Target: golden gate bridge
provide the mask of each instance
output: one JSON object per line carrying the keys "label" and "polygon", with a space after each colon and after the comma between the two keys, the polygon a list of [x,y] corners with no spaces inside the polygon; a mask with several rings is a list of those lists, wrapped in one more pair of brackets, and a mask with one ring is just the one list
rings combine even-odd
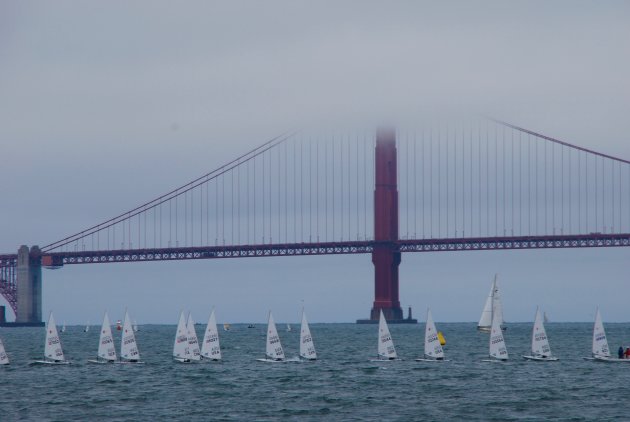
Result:
{"label": "golden gate bridge", "polygon": [[36,325],[42,322],[42,268],[61,268],[66,265],[173,260],[348,254],[371,254],[375,270],[375,299],[368,322],[376,320],[381,309],[390,322],[413,322],[403,317],[398,290],[398,268],[403,252],[420,252],[557,248],[612,247],[630,246],[630,162],[566,142],[499,120],[486,119],[455,123],[433,122],[414,129],[385,128],[337,133],[333,131],[287,133],[270,140],[210,172],[133,209],[40,248],[22,246],[17,253],[0,255],[0,293],[15,312],[17,325]]}

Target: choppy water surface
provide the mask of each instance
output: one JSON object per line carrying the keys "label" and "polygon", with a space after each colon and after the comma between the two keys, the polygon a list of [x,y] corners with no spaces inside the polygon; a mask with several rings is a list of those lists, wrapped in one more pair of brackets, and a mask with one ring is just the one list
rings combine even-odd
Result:
{"label": "choppy water surface", "polygon": [[[423,363],[412,360],[421,354],[424,324],[390,326],[401,361],[382,363],[368,362],[376,353],[377,326],[346,324],[312,324],[311,329],[320,359],[316,362],[271,364],[256,362],[265,348],[265,326],[233,325],[230,332],[219,332],[225,360],[220,363],[177,364],[170,359],[175,326],[142,326],[137,337],[144,365],[90,365],[85,362],[95,355],[98,341],[98,326],[84,334],[83,327],[70,327],[61,335],[66,357],[74,363],[68,366],[34,366],[29,363],[43,354],[44,328],[5,328],[0,331],[12,363],[1,369],[0,420],[114,420],[119,421],[170,420],[478,420],[630,420],[630,364],[609,364],[584,361],[581,357],[590,355],[592,324],[547,324],[553,353],[561,357],[561,362],[526,362],[520,357],[529,351],[531,324],[511,324],[505,334],[511,361],[507,363],[480,363],[487,354],[488,334],[476,333],[475,324],[461,323],[437,324],[447,340],[446,352],[452,363]],[[630,324],[606,324],[611,350],[616,351],[620,344],[630,345]],[[288,357],[298,355],[299,326],[295,325],[292,332],[279,332]],[[202,337],[205,326],[197,326],[198,335]],[[114,331],[117,344],[119,348],[119,333]]]}

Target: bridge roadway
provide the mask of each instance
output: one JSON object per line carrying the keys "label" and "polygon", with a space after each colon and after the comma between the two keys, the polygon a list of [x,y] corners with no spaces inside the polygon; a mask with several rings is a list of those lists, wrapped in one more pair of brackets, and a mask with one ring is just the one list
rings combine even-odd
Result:
{"label": "bridge roadway", "polygon": [[[397,252],[425,252],[458,251],[546,249],[563,248],[625,247],[630,246],[630,233],[614,234],[591,233],[584,235],[557,235],[535,236],[422,239],[402,239],[392,242],[377,242],[372,240],[317,243],[260,244],[252,245],[188,247],[90,251],[76,251],[44,253],[42,259],[42,266],[53,268],[73,264],[109,263],[201,259],[293,256],[352,254],[365,254],[372,253],[376,245],[387,245]],[[8,262],[16,256],[2,255],[0,262]]]}

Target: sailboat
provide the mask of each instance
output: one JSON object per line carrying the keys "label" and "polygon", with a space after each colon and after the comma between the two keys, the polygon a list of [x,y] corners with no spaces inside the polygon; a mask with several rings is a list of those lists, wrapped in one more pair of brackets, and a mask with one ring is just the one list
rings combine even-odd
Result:
{"label": "sailboat", "polygon": [[292,330],[292,328],[290,324],[286,324],[286,330],[287,332],[291,332]]}
{"label": "sailboat", "polygon": [[427,319],[425,328],[424,357],[416,359],[416,361],[440,362],[448,361],[444,359],[444,353],[438,333],[432,317],[431,309],[427,309]]}
{"label": "sailboat", "polygon": [[302,308],[302,314],[300,334],[300,357],[305,360],[313,361],[317,359],[317,356],[313,341],[310,330],[304,310]]}
{"label": "sailboat", "polygon": [[120,363],[144,363],[140,361],[140,356],[135,337],[127,309],[125,311],[125,315],[122,328],[122,333],[120,357]]}
{"label": "sailboat", "polygon": [[134,332],[138,332],[139,330],[139,328],[136,320],[134,320],[133,328]]}
{"label": "sailboat", "polygon": [[9,364],[9,359],[4,347],[2,340],[0,338],[0,365],[5,365]]}
{"label": "sailboat", "polygon": [[85,328],[84,327],[84,331],[86,334],[89,330],[90,326],[90,322],[88,321]]}
{"label": "sailboat", "polygon": [[227,323],[224,323],[223,326],[224,331],[230,331],[231,327],[231,325]]}
{"label": "sailboat", "polygon": [[173,358],[177,361],[183,363],[189,363],[191,359],[190,345],[188,337],[188,329],[184,315],[183,310],[180,314],[175,340],[173,348]]}
{"label": "sailboat", "polygon": [[490,334],[489,349],[489,359],[482,360],[486,362],[505,361],[509,360],[508,359],[508,354],[505,342],[502,331],[501,324],[500,316],[495,313],[493,317]]}
{"label": "sailboat", "polygon": [[270,310],[268,317],[268,322],[266,342],[266,357],[256,360],[263,362],[285,362],[285,355],[279,338],[274,320]]}
{"label": "sailboat", "polygon": [[543,320],[545,324],[549,323],[549,320],[547,315],[546,312],[543,312]]}
{"label": "sailboat", "polygon": [[381,309],[379,320],[379,327],[378,350],[378,358],[370,361],[386,361],[399,360],[397,356],[392,338],[386,321],[383,313]]}
{"label": "sailboat", "polygon": [[193,319],[191,313],[189,313],[187,322],[188,338],[189,345],[190,349],[191,357],[190,357],[192,361],[198,361],[201,359],[200,350]]}
{"label": "sailboat", "polygon": [[502,331],[506,329],[504,325],[502,303],[500,297],[497,278],[499,276],[495,274],[494,280],[491,287],[490,292],[486,300],[478,325],[477,330],[484,332],[490,332],[493,321],[494,315],[497,314]]}
{"label": "sailboat", "polygon": [[630,363],[630,359],[623,359],[615,358],[611,356],[603,323],[599,308],[597,308],[593,331],[592,348],[592,357],[583,359],[607,362],[626,362]]}
{"label": "sailboat", "polygon": [[59,331],[62,333],[64,333],[66,330],[66,324],[64,320],[61,330]]}
{"label": "sailboat", "polygon": [[523,356],[526,360],[541,361],[559,361],[557,357],[552,356],[549,343],[544,325],[544,320],[540,313],[539,309],[537,307],[535,318],[532,334],[532,341],[531,346],[532,354],[528,356]]}
{"label": "sailboat", "polygon": [[67,361],[64,356],[61,343],[54,318],[51,311],[46,328],[45,348],[44,353],[44,359],[35,361],[35,363],[42,364],[67,364],[71,363]]}
{"label": "sailboat", "polygon": [[221,353],[220,344],[216,322],[215,313],[214,309],[213,309],[209,318],[205,333],[201,350],[201,354],[202,358],[206,358],[214,361],[218,361],[222,359]]}
{"label": "sailboat", "polygon": [[105,363],[114,363],[117,359],[114,342],[109,319],[107,311],[105,312],[99,338],[99,345],[96,360],[88,360],[89,363],[94,363],[98,364]]}

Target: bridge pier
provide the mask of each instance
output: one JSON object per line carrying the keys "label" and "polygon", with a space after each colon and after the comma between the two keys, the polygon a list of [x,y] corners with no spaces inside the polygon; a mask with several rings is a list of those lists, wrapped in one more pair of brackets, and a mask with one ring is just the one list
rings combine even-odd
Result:
{"label": "bridge pier", "polygon": [[17,267],[17,277],[16,281],[17,293],[17,312],[15,325],[26,326],[43,326],[42,317],[42,277],[41,252],[38,246],[31,247],[30,252],[28,247],[24,245],[18,250]]}
{"label": "bridge pier", "polygon": [[372,261],[374,265],[375,283],[375,298],[369,320],[358,320],[357,323],[378,323],[381,309],[388,323],[418,323],[410,317],[403,320],[403,311],[400,305],[399,296],[399,267],[401,260],[401,255],[395,246],[398,239],[398,206],[396,138],[394,129],[379,129],[377,133],[375,153],[374,227],[374,234],[375,244],[372,255]]}

